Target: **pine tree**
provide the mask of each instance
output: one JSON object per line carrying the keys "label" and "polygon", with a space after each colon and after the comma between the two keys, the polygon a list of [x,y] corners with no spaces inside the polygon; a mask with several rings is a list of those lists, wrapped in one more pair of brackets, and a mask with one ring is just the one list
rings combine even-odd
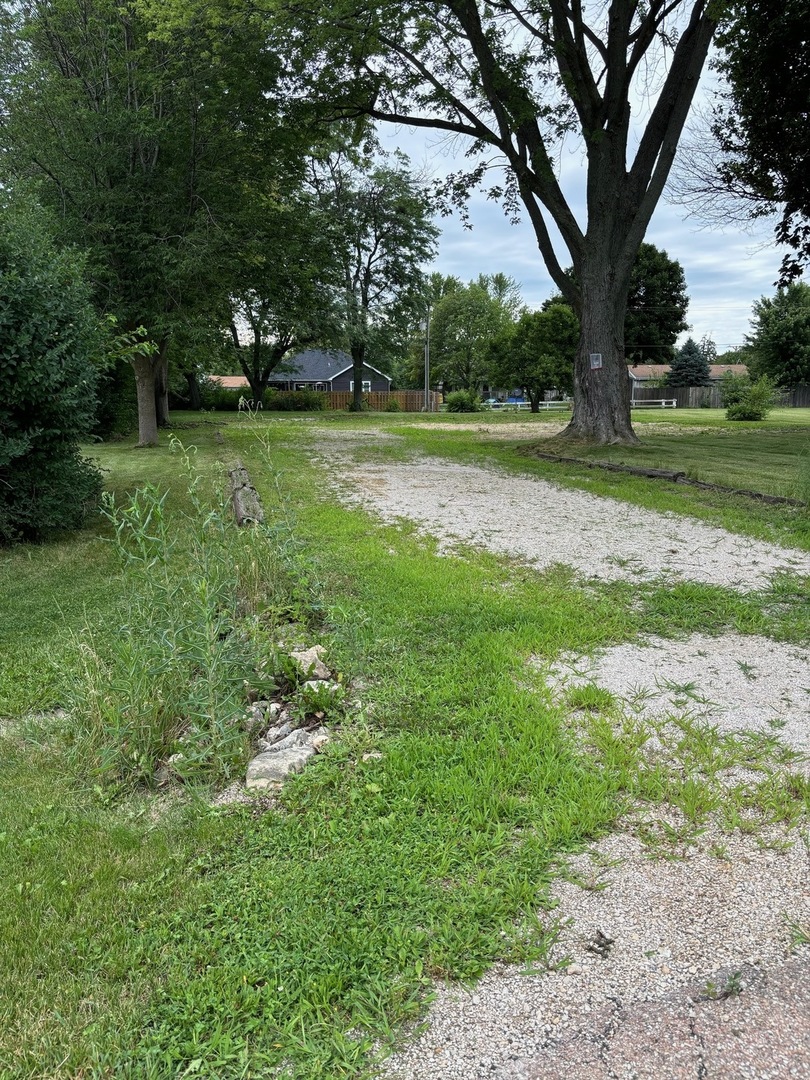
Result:
{"label": "pine tree", "polygon": [[710,371],[708,362],[705,355],[698,344],[690,337],[676,354],[666,378],[666,386],[682,387],[705,386],[710,384]]}

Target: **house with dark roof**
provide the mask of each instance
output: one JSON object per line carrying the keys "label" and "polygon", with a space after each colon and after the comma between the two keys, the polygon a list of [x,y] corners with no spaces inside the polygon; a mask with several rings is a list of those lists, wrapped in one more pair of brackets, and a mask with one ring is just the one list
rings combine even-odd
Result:
{"label": "house with dark roof", "polygon": [[[308,349],[284,361],[280,369],[272,374],[268,385],[283,390],[353,391],[354,386],[352,357],[341,350]],[[390,391],[392,379],[371,365],[364,364],[362,392],[380,391],[385,392]]]}

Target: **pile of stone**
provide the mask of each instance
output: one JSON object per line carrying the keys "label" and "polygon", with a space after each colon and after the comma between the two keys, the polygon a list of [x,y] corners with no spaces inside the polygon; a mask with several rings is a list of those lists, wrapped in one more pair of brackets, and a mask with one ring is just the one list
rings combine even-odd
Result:
{"label": "pile of stone", "polygon": [[[280,702],[258,701],[252,707],[252,724],[259,732],[256,743],[259,753],[248,764],[246,782],[247,790],[264,791],[278,787],[289,774],[301,772],[309,758],[320,751],[329,740],[331,734],[323,724],[313,727],[296,726],[288,708]],[[332,674],[322,660],[323,647],[316,645],[309,649],[290,653],[305,678],[302,687],[327,696],[337,697],[341,691],[340,685],[332,680]],[[323,719],[323,713],[315,713],[316,719]]]}

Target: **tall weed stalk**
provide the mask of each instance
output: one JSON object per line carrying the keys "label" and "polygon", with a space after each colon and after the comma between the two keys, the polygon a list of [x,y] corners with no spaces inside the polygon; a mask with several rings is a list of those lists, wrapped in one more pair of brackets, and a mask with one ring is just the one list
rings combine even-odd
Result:
{"label": "tall weed stalk", "polygon": [[288,564],[273,528],[237,529],[223,503],[212,502],[203,491],[204,479],[193,463],[193,453],[174,438],[171,449],[178,454],[189,510],[168,512],[168,493],[146,484],[121,505],[108,493],[103,510],[113,529],[113,542],[130,578],[130,597],[117,634],[103,639],[86,631],[80,644],[81,668],[71,711],[77,760],[97,778],[127,785],[152,784],[162,768],[185,780],[225,781],[243,769],[249,750],[246,687],[267,695],[277,689],[272,673],[263,672],[279,617],[288,614],[293,591]]}

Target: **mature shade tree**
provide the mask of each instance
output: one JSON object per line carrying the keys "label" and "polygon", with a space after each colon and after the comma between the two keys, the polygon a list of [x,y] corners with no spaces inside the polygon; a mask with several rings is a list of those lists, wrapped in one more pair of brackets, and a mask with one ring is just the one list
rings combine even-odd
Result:
{"label": "mature shade tree", "polygon": [[[549,273],[580,319],[581,329],[574,381],[574,410],[567,434],[600,442],[637,441],[630,423],[630,397],[623,346],[623,325],[633,263],[662,192],[722,8],[712,0],[611,0],[610,4],[551,0],[526,7],[502,0],[484,6],[468,0],[395,4],[387,0],[340,0],[328,6],[313,1],[289,6],[298,27],[310,12],[302,39],[316,42],[323,55],[319,90],[338,115],[366,114],[378,120],[440,130],[469,138],[472,151],[496,152],[509,169],[501,193],[511,213],[523,202]],[[574,135],[580,139],[585,154],[586,222],[579,221],[559,179],[562,148]],[[484,160],[450,185],[462,195],[485,175],[492,162]],[[559,233],[575,269],[575,280],[566,276],[553,239],[553,228]],[[631,102],[648,99],[633,117]]]}
{"label": "mature shade tree", "polygon": [[579,323],[572,309],[565,303],[553,303],[541,311],[523,312],[514,327],[495,343],[492,351],[493,365],[492,378],[502,385],[521,386],[529,395],[532,412],[537,413],[546,391],[554,390],[568,394],[572,391],[574,364],[579,338]]}
{"label": "mature shade tree", "polygon": [[[291,193],[286,204],[269,206],[251,215],[244,231],[243,243],[232,250],[234,288],[231,302],[230,337],[240,369],[249,382],[254,400],[260,401],[271,377],[288,354],[316,343],[337,343],[340,333],[341,304],[336,294],[341,288],[341,253],[343,239],[311,193],[302,190],[299,194]],[[256,207],[261,207],[264,201],[257,194]]]}
{"label": "mature shade tree", "polygon": [[497,284],[485,276],[445,295],[435,306],[432,319],[430,344],[433,374],[446,388],[478,391],[482,383],[490,378],[491,352],[493,344],[512,328],[514,317],[514,289],[503,290],[504,276],[500,275]]}
{"label": "mature shade tree", "polygon": [[0,543],[18,539],[36,539],[51,530],[79,527],[101,492],[101,473],[79,454],[79,441],[88,437],[94,422],[99,358],[104,336],[95,314],[83,276],[84,260],[72,250],[57,251],[43,226],[43,210],[25,199],[13,201],[4,194],[0,200]]}
{"label": "mature shade tree", "polygon": [[670,370],[666,376],[666,385],[674,387],[693,387],[709,385],[711,380],[708,360],[700,347],[690,336],[672,360]]}
{"label": "mature shade tree", "polygon": [[747,362],[752,375],[769,377],[777,386],[789,388],[810,382],[810,285],[802,282],[794,282],[779,289],[772,298],[763,297],[754,304],[751,334],[746,336],[746,352],[751,355]]}
{"label": "mature shade tree", "polygon": [[353,363],[353,410],[363,409],[363,369],[366,362],[384,363],[389,350],[402,351],[409,330],[424,308],[425,278],[423,267],[432,260],[439,231],[433,223],[431,202],[425,190],[412,178],[402,155],[391,165],[368,156],[338,152],[314,166],[311,182],[322,211],[332,219],[337,246],[336,255],[340,278],[335,307]]}
{"label": "mature shade tree", "polygon": [[677,260],[672,260],[665,252],[646,242],[641,244],[633,266],[624,327],[625,353],[628,362],[632,364],[665,364],[671,362],[677,337],[690,328],[685,318],[689,302],[683,268]]}

